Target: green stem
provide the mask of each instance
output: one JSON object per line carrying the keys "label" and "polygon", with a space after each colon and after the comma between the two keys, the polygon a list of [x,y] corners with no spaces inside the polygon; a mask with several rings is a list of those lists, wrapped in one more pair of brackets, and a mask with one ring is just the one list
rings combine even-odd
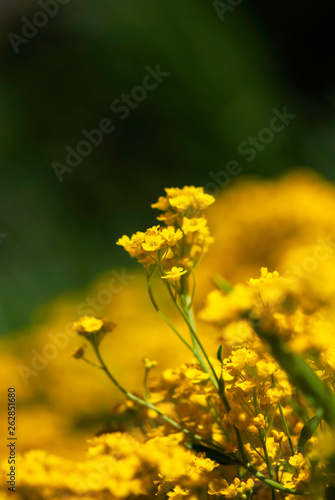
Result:
{"label": "green stem", "polygon": [[105,363],[101,356],[98,346],[96,344],[92,343],[95,353],[101,365],[101,369],[105,372],[108,377],[113,383],[127,398],[136,403],[147,408],[155,411],[164,421],[172,426],[178,430],[192,437],[197,441],[205,443],[211,446],[216,448],[223,453],[225,451],[221,446],[216,444],[211,441],[208,441],[197,434],[195,434],[180,425],[175,421],[161,412],[161,411],[148,401],[146,401],[140,398],[123,388],[111,373]]}
{"label": "green stem", "polygon": [[288,439],[289,444],[292,455],[294,455],[294,450],[293,445],[289,431],[285,417],[283,411],[281,403],[278,403],[278,406],[282,420],[285,432]]}
{"label": "green stem", "polygon": [[97,363],[92,362],[83,356],[81,359],[90,365],[96,368],[104,370],[103,369],[103,367],[96,364]]}
{"label": "green stem", "polygon": [[[181,295],[181,299],[185,312],[182,310],[178,304],[176,304],[189,327],[191,334],[192,338],[196,343],[199,350],[199,346],[203,353],[208,364],[212,371],[214,378],[211,375],[210,379],[214,387],[219,390],[219,394],[222,401],[228,412],[230,410],[230,406],[224,392],[220,390],[220,385],[219,380],[214,369],[202,344],[196,333],[195,329],[195,325],[193,312],[192,308],[188,308],[188,301],[185,302],[186,295]],[[241,434],[238,428],[234,425],[234,429],[236,436],[239,450],[243,461],[248,463],[249,459],[245,450]],[[202,356],[198,359],[201,366],[206,367],[206,371],[208,372],[208,368],[204,363]]]}
{"label": "green stem", "polygon": [[266,441],[264,439],[264,435],[262,430],[260,428],[259,430],[259,435],[262,447],[264,452],[265,460],[267,467],[269,473],[270,479],[273,479],[273,474],[271,464],[268,453],[266,445]]}
{"label": "green stem", "polygon": [[147,403],[148,401],[147,387],[146,389],[148,375],[150,370],[147,368],[146,367],[145,371],[143,383],[143,388],[144,398]]}
{"label": "green stem", "polygon": [[[219,382],[217,376],[205,350],[202,345],[196,333],[196,327],[195,323],[193,310],[190,306],[190,299],[189,295],[180,294],[180,296],[183,308],[177,303],[176,304],[178,308],[189,328],[193,345],[193,351],[194,355],[199,362],[201,366],[206,372],[210,374],[210,380],[213,385],[217,390],[219,387]],[[210,373],[210,369],[213,372]],[[210,367],[209,371],[208,365]]]}
{"label": "green stem", "polygon": [[[116,387],[130,400],[140,405],[153,410],[166,422],[178,430],[190,436],[197,441],[205,443],[221,451],[225,451],[219,446],[212,442],[209,442],[200,436],[179,425],[179,424],[161,412],[153,405],[129,392],[121,386],[108,369],[104,361],[101,356],[98,345],[92,343],[94,350],[103,370]],[[268,478],[255,469],[248,461],[239,464],[242,466],[257,478],[272,488],[292,494],[305,495],[309,495],[309,493],[304,493],[297,490],[292,490]]]}
{"label": "green stem", "polygon": [[[187,278],[181,278],[181,289],[182,291],[180,295],[183,308],[182,310],[178,303],[176,304],[188,326],[189,327],[192,339],[200,355],[200,359],[197,358],[202,367],[208,372],[208,368],[206,366],[199,350],[200,348],[213,374],[210,378],[213,385],[218,391],[221,399],[228,412],[230,411],[230,406],[223,389],[221,391],[221,385],[216,373],[206,351],[197,335],[193,309],[190,305],[189,297],[187,293]],[[234,430],[237,438],[238,446],[243,462],[249,462],[248,456],[245,450],[241,434],[238,428],[234,425]]]}
{"label": "green stem", "polygon": [[255,476],[255,477],[263,482],[269,486],[280,491],[282,491],[291,494],[307,496],[309,496],[312,494],[309,492],[304,492],[300,490],[295,490],[288,488],[277,482],[272,479],[270,479],[265,476],[255,469],[250,463],[246,463],[241,465]]}
{"label": "green stem", "polygon": [[154,307],[157,313],[172,330],[178,337],[186,346],[189,349],[193,352],[193,348],[192,347],[180,334],[161,311],[158,306],[153,296],[151,288],[148,280],[148,290],[149,296]]}
{"label": "green stem", "polygon": [[[279,401],[278,406],[279,410],[284,428],[286,435],[287,436],[291,452],[292,455],[294,455],[294,450],[290,434],[285,417],[283,411],[281,403]],[[273,374],[271,376],[272,386],[274,387],[276,386],[275,381]]]}

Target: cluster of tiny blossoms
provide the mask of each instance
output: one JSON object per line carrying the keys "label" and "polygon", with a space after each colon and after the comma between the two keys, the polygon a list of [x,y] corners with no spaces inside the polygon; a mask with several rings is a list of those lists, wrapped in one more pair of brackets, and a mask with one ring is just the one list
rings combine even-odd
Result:
{"label": "cluster of tiny blossoms", "polygon": [[159,268],[164,279],[175,281],[185,274],[196,265],[202,255],[207,252],[209,244],[214,240],[210,235],[206,219],[201,212],[214,202],[214,198],[210,195],[205,193],[202,187],[187,186],[183,188],[165,188],[166,196],[159,199],[152,207],[163,212],[157,219],[164,224],[151,227],[145,232],[138,231],[130,237],[124,235],[118,240],[117,244],[123,247],[131,257],[134,257],[145,266],[155,265]]}
{"label": "cluster of tiny blossoms", "polygon": [[[216,280],[217,288],[210,292],[197,318],[215,328],[217,341],[216,356],[207,354],[198,335],[192,306],[193,298],[188,295],[188,276],[212,240],[202,211],[215,201],[201,189],[192,187],[171,188],[152,206],[164,212],[159,218],[166,226],[155,226],[144,233],[138,232],[130,237],[124,236],[117,242],[147,268],[149,295],[156,310],[192,353],[191,360],[177,369],[167,369],[154,378],[151,373],[158,363],[144,357],[143,395],[129,392],[108,368],[100,351],[100,345],[105,335],[113,331],[116,325],[104,319],[84,316],[74,324],[74,329],[90,343],[99,364],[86,359],[85,347],[78,347],[72,355],[102,370],[127,400],[113,411],[122,427],[89,440],[87,458],[80,462],[64,460],[39,451],[31,452],[22,457],[20,467],[21,484],[18,493],[20,500],[40,500],[60,496],[66,500],[162,499],[187,500],[230,498],[241,500],[327,500],[334,497],[335,485],[335,347],[333,301],[322,300],[301,282],[262,267],[259,277],[231,287],[225,280]],[[170,295],[188,329],[189,338],[184,337],[159,309],[150,286],[150,280],[154,270],[165,281]],[[0,492],[0,499],[8,500],[8,495]],[[127,427],[131,415],[135,424]]]}

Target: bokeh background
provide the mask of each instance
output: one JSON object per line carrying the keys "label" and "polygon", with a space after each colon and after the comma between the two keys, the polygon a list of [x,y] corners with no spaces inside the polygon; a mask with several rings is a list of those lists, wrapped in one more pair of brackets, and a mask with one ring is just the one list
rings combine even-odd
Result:
{"label": "bokeh background", "polygon": [[[14,51],[13,41],[49,0],[0,0],[2,73],[0,79],[1,194],[0,199],[0,363],[0,399],[5,402],[7,387],[17,387],[20,452],[38,448],[72,458],[82,458],[86,447],[86,439],[102,431],[130,429],[138,420],[136,412],[130,410],[127,421],[115,411],[115,405],[125,402],[101,372],[70,356],[81,340],[68,335],[68,325],[86,312],[102,314],[118,324],[113,334],[104,340],[104,356],[114,375],[129,389],[142,393],[143,355],[159,361],[154,373],[176,367],[189,360],[189,354],[156,314],[148,298],[143,270],[115,242],[121,236],[154,225],[155,215],[150,207],[167,186],[213,186],[215,174],[223,179],[222,192],[208,212],[208,221],[216,241],[198,269],[195,304],[198,311],[213,283],[210,278],[218,272],[233,283],[257,276],[260,265],[283,272],[308,263],[320,239],[335,238],[335,170],[335,69],[333,59],[333,3],[320,0],[317,5],[298,1],[265,2],[244,0],[222,15],[222,3],[202,0],[139,1],[133,0],[63,0],[56,15]],[[103,118],[111,119],[116,128],[71,172],[65,172],[60,183],[51,164],[65,163],[66,147],[75,148],[85,138],[82,129],[95,130]],[[238,151],[242,143],[269,126],[274,107],[281,112],[286,105],[289,114],[297,116],[251,160]],[[122,120],[111,104],[141,85],[148,69],[158,66],[169,75]],[[335,297],[335,254],[330,250],[327,262],[318,262],[315,272],[305,272],[306,288],[326,303]],[[113,274],[125,268],[129,281],[109,301],[105,291]],[[221,341],[215,329],[201,324],[201,338],[212,356]],[[179,330],[187,334],[166,296],[154,285],[159,304]],[[221,176],[231,159],[239,163],[241,173],[228,182]],[[89,301],[95,299],[98,309],[92,310]],[[5,447],[0,447],[0,458],[7,455]],[[0,435],[7,426],[0,422]]]}
{"label": "bokeh background", "polygon": [[[221,19],[212,1],[101,0],[97,2],[71,0],[58,8],[59,12],[26,43],[20,43],[16,54],[8,36],[10,32],[22,37],[23,17],[29,20],[42,8],[35,0],[1,0],[0,11],[2,30],[1,46],[2,74],[0,83],[1,121],[0,129],[1,153],[0,233],[9,235],[1,239],[0,322],[1,332],[8,332],[29,324],[35,311],[61,293],[88,285],[100,272],[126,264],[134,265],[114,242],[119,236],[153,224],[149,203],[155,201],[165,186],[204,185],[211,181],[210,172],[221,172],[229,160],[238,160],[243,170],[241,175],[276,176],[296,166],[308,165],[329,179],[334,179],[334,136],[335,76],[333,56],[333,3],[322,0],[316,4],[299,1],[264,2],[244,0]],[[67,146],[75,147],[84,138],[81,131],[94,129],[104,117],[112,119],[116,127],[73,172],[64,174],[63,183],[59,182],[51,165],[55,161],[64,163]],[[273,107],[282,110],[285,105],[297,117],[250,163],[236,151],[240,143],[269,124]],[[112,102],[142,83],[148,65],[154,69],[157,64],[170,75],[122,120],[110,108]]]}

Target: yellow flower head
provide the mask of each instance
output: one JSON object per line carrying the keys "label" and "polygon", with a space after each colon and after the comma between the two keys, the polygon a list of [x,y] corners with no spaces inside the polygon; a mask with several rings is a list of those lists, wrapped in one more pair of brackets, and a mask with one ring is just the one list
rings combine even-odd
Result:
{"label": "yellow flower head", "polygon": [[198,218],[196,217],[190,218],[184,217],[183,221],[183,225],[182,228],[185,234],[189,233],[193,233],[200,230],[204,229],[206,227],[207,223],[206,219],[203,217]]}
{"label": "yellow flower head", "polygon": [[154,252],[158,250],[162,247],[164,243],[164,239],[158,234],[159,235],[151,235],[145,236],[145,240],[142,244],[142,248],[147,252]]}
{"label": "yellow flower head", "polygon": [[173,198],[169,200],[170,206],[177,210],[177,211],[182,212],[186,211],[188,208],[193,207],[194,203],[194,197],[191,195],[181,195]]}
{"label": "yellow flower head", "polygon": [[[139,231],[130,237],[124,235],[117,241],[117,245],[121,246],[132,256],[145,266],[157,264],[167,259],[173,259],[168,265],[164,264],[165,267],[180,266],[190,269],[196,265],[201,257],[206,253],[213,239],[210,235],[206,219],[199,216],[199,212],[205,209],[215,201],[214,197],[205,193],[203,187],[185,186],[181,188],[166,188],[166,197],[162,196],[151,206],[164,212],[157,219],[165,223],[166,227],[162,228],[158,225],[150,228],[144,233]],[[168,251],[168,247],[177,247],[172,253]],[[155,256],[156,251],[160,253]]]}
{"label": "yellow flower head", "polygon": [[104,324],[103,320],[101,319],[89,316],[82,316],[78,321],[74,323],[73,328],[79,332],[77,333],[95,333],[99,331],[103,328]]}
{"label": "yellow flower head", "polygon": [[168,211],[170,207],[172,210],[181,213],[189,211],[194,212],[205,209],[215,201],[214,197],[208,194],[204,193],[203,187],[185,186],[182,189],[178,188],[167,188],[165,189],[167,196],[159,198],[158,202],[152,205],[152,208],[156,208],[162,211]]}
{"label": "yellow flower head", "polygon": [[183,270],[183,268],[174,266],[175,267],[172,267],[171,271],[166,271],[166,275],[165,276],[161,276],[162,279],[167,279],[172,281],[176,281],[180,279],[181,276],[187,273],[187,270]]}
{"label": "yellow flower head", "polygon": [[173,246],[183,237],[183,233],[182,232],[179,228],[175,230],[176,229],[172,226],[168,226],[168,227],[161,230],[161,235],[164,239],[168,246]]}
{"label": "yellow flower head", "polygon": [[145,236],[155,236],[159,235],[160,231],[160,225],[155,225],[157,226],[152,226],[152,227],[147,229],[145,233]]}
{"label": "yellow flower head", "polygon": [[148,369],[148,370],[153,368],[157,365],[157,361],[151,360],[147,357],[144,357],[142,361],[146,369]]}
{"label": "yellow flower head", "polygon": [[251,310],[255,299],[255,295],[254,290],[242,284],[238,284],[233,289],[231,293],[225,295],[219,290],[212,291],[208,294],[205,307],[200,311],[199,316],[204,321],[218,325],[223,325],[238,319]]}
{"label": "yellow flower head", "polygon": [[73,329],[80,335],[84,336],[88,340],[93,343],[97,345],[101,342],[106,333],[113,331],[116,326],[116,324],[104,319],[87,316],[84,316],[77,321],[73,325]]}
{"label": "yellow flower head", "polygon": [[151,207],[155,209],[155,208],[162,211],[165,211],[169,209],[169,203],[166,197],[160,196],[157,202],[153,204],[151,204]]}
{"label": "yellow flower head", "polygon": [[132,257],[137,257],[141,255],[142,251],[142,244],[144,240],[145,236],[145,233],[138,231],[129,238],[128,236],[124,235],[120,238],[119,239],[116,244],[123,247],[129,254]]}

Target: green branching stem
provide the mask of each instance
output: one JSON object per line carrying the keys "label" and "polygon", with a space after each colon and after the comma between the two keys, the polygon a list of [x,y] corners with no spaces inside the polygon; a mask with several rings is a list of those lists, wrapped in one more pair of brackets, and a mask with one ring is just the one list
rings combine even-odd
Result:
{"label": "green branching stem", "polygon": [[[94,343],[92,343],[93,348],[103,370],[112,382],[125,396],[127,398],[135,403],[155,411],[164,421],[180,431],[191,437],[196,441],[208,444],[210,446],[224,453],[224,450],[221,446],[206,440],[199,435],[193,433],[180,425],[176,421],[165,415],[157,408],[149,402],[140,398],[123,388],[111,373],[105,363],[101,356],[98,345]],[[291,494],[310,496],[310,492],[301,492],[301,491],[288,488],[273,480],[268,478],[261,473],[247,461],[241,462],[236,457],[236,464],[243,467],[247,470],[255,477],[267,485],[274,489]]]}
{"label": "green branching stem", "polygon": [[93,348],[98,359],[101,365],[100,368],[105,372],[107,376],[117,388],[119,390],[123,393],[125,397],[134,402],[138,404],[154,411],[166,422],[178,430],[193,438],[195,440],[209,445],[212,447],[217,448],[220,452],[224,452],[224,449],[218,444],[212,441],[208,441],[199,435],[192,433],[189,429],[185,428],[180,425],[175,421],[161,412],[160,410],[148,401],[140,398],[132,393],[123,388],[120,384],[111,373],[108,368],[103,359],[100,353],[98,345],[92,343]]}
{"label": "green branching stem", "polygon": [[150,284],[150,278],[148,278],[148,290],[149,296],[153,305],[155,309],[158,314],[163,320],[172,330],[178,337],[186,346],[189,349],[193,352],[193,348],[192,347],[180,334],[177,330],[166,317],[159,308],[153,296],[153,295]]}

